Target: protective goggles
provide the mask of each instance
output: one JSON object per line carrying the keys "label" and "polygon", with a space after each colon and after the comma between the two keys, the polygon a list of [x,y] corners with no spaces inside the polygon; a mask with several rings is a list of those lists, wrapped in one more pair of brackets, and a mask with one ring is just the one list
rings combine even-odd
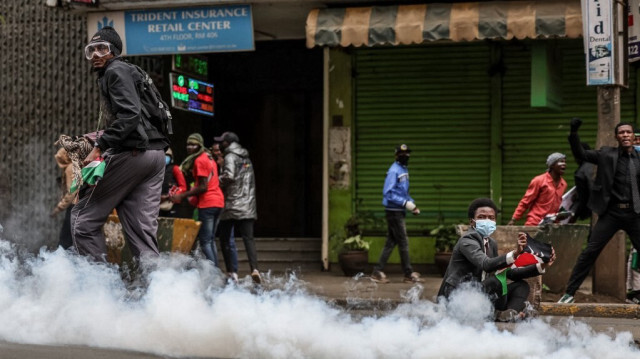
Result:
{"label": "protective goggles", "polygon": [[86,59],[90,60],[96,55],[99,57],[103,57],[111,53],[111,44],[107,42],[94,42],[87,45],[84,50]]}

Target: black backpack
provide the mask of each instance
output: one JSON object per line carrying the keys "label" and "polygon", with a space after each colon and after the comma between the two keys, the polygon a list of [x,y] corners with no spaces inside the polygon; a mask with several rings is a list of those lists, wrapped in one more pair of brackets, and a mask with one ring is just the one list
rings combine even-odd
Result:
{"label": "black backpack", "polygon": [[[173,134],[172,125],[172,117],[167,104],[162,98],[158,90],[149,75],[143,69],[136,65],[128,63],[138,71],[142,78],[141,82],[138,86],[138,93],[141,101],[143,114],[142,118],[144,127],[150,140],[162,138],[169,140],[168,135]],[[148,126],[149,123],[152,127]]]}

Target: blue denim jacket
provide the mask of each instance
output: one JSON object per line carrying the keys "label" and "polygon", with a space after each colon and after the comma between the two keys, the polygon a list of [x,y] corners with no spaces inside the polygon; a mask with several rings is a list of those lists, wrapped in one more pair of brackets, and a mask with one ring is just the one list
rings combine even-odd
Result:
{"label": "blue denim jacket", "polygon": [[414,201],[409,195],[409,176],[407,167],[403,166],[396,161],[390,167],[387,173],[383,189],[383,196],[382,205],[388,210],[405,210],[405,205],[407,201]]}

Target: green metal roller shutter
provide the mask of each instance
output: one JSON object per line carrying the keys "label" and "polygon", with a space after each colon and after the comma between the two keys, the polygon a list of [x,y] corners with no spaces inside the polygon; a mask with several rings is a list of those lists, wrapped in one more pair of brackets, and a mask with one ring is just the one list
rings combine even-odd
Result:
{"label": "green metal roller shutter", "polygon": [[355,186],[356,210],[374,211],[377,216],[383,217],[382,188],[386,173],[394,158],[393,147],[406,142],[413,150],[409,166],[411,194],[422,211],[421,216],[407,216],[407,231],[419,234],[436,223],[439,212],[450,222],[466,221],[466,209],[471,199],[489,195],[489,165],[490,82],[487,72],[490,57],[488,44],[484,43],[458,43],[420,47],[371,48],[355,50],[356,88],[355,127]]}
{"label": "green metal roller shutter", "polygon": [[[560,111],[541,110],[530,108],[531,42],[505,43],[504,50],[504,60],[506,71],[503,80],[503,204],[503,225],[509,220],[532,178],[546,171],[546,158],[550,153],[561,152],[567,155],[567,169],[564,177],[570,189],[573,185],[573,174],[577,167],[570,150],[567,138],[569,131],[568,123],[571,117],[580,117],[585,121],[579,132],[583,141],[594,147],[597,128],[597,107],[596,86],[586,86],[582,38],[575,40],[558,40],[558,48],[562,50],[562,64],[563,80],[562,87],[563,99]],[[622,90],[622,103],[621,118],[633,123],[635,115],[635,68],[630,68],[630,86],[628,90]],[[525,222],[521,219],[519,225]]]}

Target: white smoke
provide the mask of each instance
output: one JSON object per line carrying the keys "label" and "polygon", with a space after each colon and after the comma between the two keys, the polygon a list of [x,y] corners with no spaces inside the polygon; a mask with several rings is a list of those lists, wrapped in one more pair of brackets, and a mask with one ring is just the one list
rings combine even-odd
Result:
{"label": "white smoke", "polygon": [[144,290],[127,287],[114,266],[93,263],[60,250],[53,252],[41,251],[37,256],[19,253],[13,244],[0,240],[0,340],[21,343],[63,345],[80,345],[138,351],[176,357],[303,358],[621,358],[639,357],[640,352],[632,346],[632,335],[627,332],[608,335],[594,333],[588,325],[568,320],[565,333],[540,320],[519,324],[513,332],[500,330],[489,320],[490,303],[479,291],[471,288],[454,295],[449,303],[434,303],[419,299],[419,285],[406,294],[410,302],[385,315],[357,318],[304,291],[304,284],[295,278],[265,277],[265,289],[255,289],[249,277],[243,278],[239,286],[225,286],[221,273],[207,262],[176,254],[163,254],[147,271]]}

